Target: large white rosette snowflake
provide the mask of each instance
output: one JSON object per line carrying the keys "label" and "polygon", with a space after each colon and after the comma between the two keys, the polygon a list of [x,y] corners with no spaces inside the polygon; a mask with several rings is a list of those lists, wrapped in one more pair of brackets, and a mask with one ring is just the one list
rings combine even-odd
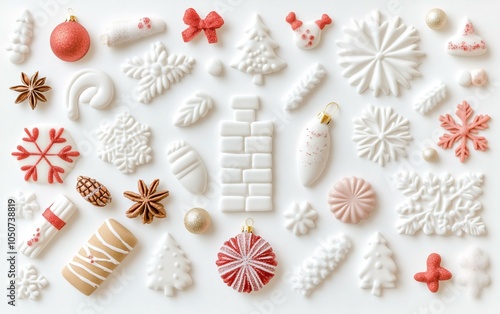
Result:
{"label": "large white rosette snowflake", "polygon": [[406,147],[413,138],[410,134],[409,129],[409,121],[397,113],[390,107],[374,107],[370,105],[363,111],[362,116],[354,119],[354,132],[353,139],[357,144],[358,156],[367,158],[383,166],[388,162],[395,160],[400,156],[407,157]]}
{"label": "large white rosette snowflake", "polygon": [[98,157],[105,161],[114,165],[123,173],[128,174],[134,172],[136,166],[148,163],[152,158],[151,154],[152,150],[148,145],[150,134],[149,126],[138,122],[126,111],[117,115],[114,122],[110,123],[102,124],[96,132],[98,139],[102,145],[97,150]]}
{"label": "large white rosette snowflake", "polygon": [[464,233],[477,236],[486,234],[486,228],[479,214],[483,204],[477,199],[482,193],[483,175],[479,173],[468,173],[458,179],[447,173],[437,177],[431,173],[421,176],[411,171],[401,170],[394,175],[395,187],[408,198],[397,207],[398,219],[396,226],[399,233],[412,235],[421,229],[427,235],[433,234],[444,235],[452,233],[459,237]]}
{"label": "large white rosette snowflake", "polygon": [[153,98],[169,88],[171,84],[179,82],[185,74],[190,74],[195,61],[193,58],[180,54],[174,54],[168,55],[165,47],[161,42],[157,42],[152,45],[150,52],[145,53],[144,58],[135,57],[126,61],[121,68],[124,73],[128,76],[139,80],[138,85],[138,100],[142,103],[150,103]]}
{"label": "large white rosette snowflake", "polygon": [[410,87],[409,81],[414,76],[420,76],[420,72],[416,68],[420,63],[419,58],[426,54],[417,50],[417,43],[420,39],[414,26],[407,26],[401,22],[398,16],[389,17],[378,11],[374,11],[362,21],[353,21],[353,25],[344,28],[345,38],[336,43],[339,48],[338,55],[338,63],[345,68],[342,75],[349,78],[349,83],[353,86],[357,85],[357,92],[362,93],[368,88],[372,89],[374,95],[378,96],[381,91],[386,95],[393,94],[397,96],[399,92],[398,84],[406,88]]}

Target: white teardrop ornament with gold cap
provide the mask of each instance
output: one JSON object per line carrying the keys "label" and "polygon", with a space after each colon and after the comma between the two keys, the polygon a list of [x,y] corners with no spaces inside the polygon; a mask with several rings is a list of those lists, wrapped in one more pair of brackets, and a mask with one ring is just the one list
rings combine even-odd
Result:
{"label": "white teardrop ornament with gold cap", "polygon": [[[332,102],[325,106],[324,110],[318,114],[317,118],[310,121],[306,126],[299,140],[298,147],[298,172],[301,183],[306,187],[311,185],[319,179],[326,165],[328,158],[331,144],[329,130],[329,124],[331,121],[331,117],[339,108],[339,104]],[[332,108],[334,109],[331,113],[327,111]]]}

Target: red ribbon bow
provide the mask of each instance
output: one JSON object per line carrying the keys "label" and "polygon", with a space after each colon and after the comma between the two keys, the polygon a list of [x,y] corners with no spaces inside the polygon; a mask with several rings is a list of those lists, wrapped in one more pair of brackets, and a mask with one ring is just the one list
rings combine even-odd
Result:
{"label": "red ribbon bow", "polygon": [[209,43],[217,43],[218,40],[216,32],[216,29],[220,28],[224,23],[223,19],[216,11],[212,11],[207,15],[205,19],[201,19],[197,12],[192,8],[188,8],[185,12],[183,19],[184,23],[190,26],[182,32],[182,36],[185,43],[190,41],[203,30],[207,38]]}

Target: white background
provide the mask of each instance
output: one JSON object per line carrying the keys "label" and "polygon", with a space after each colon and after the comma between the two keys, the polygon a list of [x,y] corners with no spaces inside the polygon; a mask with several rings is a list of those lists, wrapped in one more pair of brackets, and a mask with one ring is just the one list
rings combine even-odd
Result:
{"label": "white background", "polygon": [[[38,20],[28,61],[20,65],[12,65],[4,55],[0,61],[1,176],[0,191],[3,201],[0,250],[5,255],[6,198],[17,189],[35,192],[43,210],[61,193],[71,199],[79,209],[70,222],[35,261],[19,255],[19,265],[32,261],[50,282],[39,301],[19,300],[15,309],[6,306],[5,289],[1,294],[0,313],[164,313],[303,313],[307,312],[366,313],[499,313],[499,259],[498,170],[500,132],[496,118],[500,116],[498,18],[498,4],[493,1],[415,1],[400,0],[351,2],[345,1],[225,0],[172,1],[11,1],[0,10],[0,38],[4,43],[23,7],[29,8]],[[233,118],[228,99],[237,94],[258,94],[262,107],[257,113],[257,120],[274,120],[274,210],[270,212],[225,214],[218,210],[218,123]],[[410,89],[400,89],[402,95],[374,97],[369,90],[360,96],[341,74],[335,42],[343,37],[342,27],[353,19],[362,19],[375,8],[401,16],[405,23],[416,27],[421,38],[419,48],[427,54],[418,68],[423,76],[412,80]],[[447,171],[458,177],[467,171],[485,172],[482,216],[487,226],[487,236],[427,236],[420,232],[414,236],[399,235],[395,229],[395,207],[405,198],[386,180],[403,164],[423,175],[427,170],[439,174]],[[84,296],[62,278],[59,271],[105,219],[111,217],[125,225],[138,237],[139,243],[133,252],[91,297]],[[61,185],[50,186],[25,182],[14,158],[10,156],[24,127],[44,122],[62,126],[71,132],[82,154],[76,166]],[[255,232],[271,242],[279,263],[276,275],[268,285],[258,293],[240,294],[225,285],[219,277],[215,263],[217,251],[224,241],[237,234],[247,216],[255,219]],[[409,119],[413,141],[408,148],[409,158],[380,167],[369,160],[358,158],[352,136],[352,121],[369,104],[391,107]],[[151,126],[154,157],[151,163],[137,168],[134,174],[124,175],[112,166],[97,158],[94,130],[123,110],[128,110],[138,121]],[[130,57],[143,55],[157,39],[162,41],[170,53],[182,53],[196,58],[194,72],[147,105],[136,103],[131,92],[137,82],[121,73],[120,64]],[[434,145],[443,131],[439,126],[438,115],[452,112],[461,100],[469,100],[477,112],[491,115],[490,128],[481,133],[489,139],[490,150],[486,152],[473,151],[468,161],[461,164],[452,151],[438,148],[439,162],[429,164],[419,157],[425,144]],[[458,288],[453,280],[442,284],[440,292],[432,295],[424,284],[415,282],[412,275],[425,269],[425,260],[431,252],[441,253],[444,267],[455,273],[458,269],[457,256],[474,245],[485,249],[490,255],[492,282],[480,299],[473,299]],[[342,105],[331,126],[332,151],[325,173],[313,187],[304,189],[298,181],[295,167],[296,141],[304,125],[332,100]],[[275,52],[289,64],[280,72],[265,76],[265,86],[253,86],[250,76],[227,66],[238,53],[234,45],[241,40],[254,12],[258,11],[280,48]],[[160,236],[167,231],[172,233],[192,263],[193,285],[171,298],[147,288],[145,266]],[[340,232],[346,233],[354,246],[344,263],[306,298],[296,294],[288,283],[289,271],[311,255],[321,241]],[[372,184],[377,194],[377,208],[369,219],[356,225],[345,225],[332,215],[326,202],[328,190],[343,176],[361,176]],[[66,117],[64,97],[68,80],[77,70],[98,67],[114,80],[116,96],[110,108],[103,111],[81,106],[79,119],[76,123]],[[376,230],[382,232],[389,242],[398,266],[398,281],[395,289],[385,289],[379,298],[358,287],[358,276],[367,242]],[[209,191],[203,196],[193,197],[173,178],[166,160],[166,145],[177,139],[185,139],[199,152],[208,168],[210,179]],[[49,37],[53,28],[64,20],[70,6],[92,38],[88,56],[79,62],[65,63],[56,58],[50,50]],[[111,20],[157,15],[167,22],[166,32],[117,49],[111,49],[99,43],[99,35]],[[161,179],[160,187],[171,192],[164,202],[169,217],[144,226],[139,219],[130,220],[123,214],[132,203],[121,195],[124,190],[136,190],[138,178],[150,182],[157,177]],[[484,55],[472,59],[449,56],[444,50],[446,39],[455,34],[464,15],[470,17],[477,31],[487,42],[489,51]],[[292,9],[304,21],[317,19],[327,12],[335,22],[324,30],[321,44],[312,51],[298,50],[292,40],[292,30],[284,19]],[[299,109],[290,114],[284,113],[281,98],[313,62],[323,63],[328,76]],[[202,33],[190,43],[182,42],[183,12],[193,6],[203,18],[212,9],[224,16],[225,24],[218,32],[219,44],[209,45]],[[188,128],[174,127],[172,117],[179,105],[197,90],[207,91],[217,104],[205,119]],[[21,70],[30,75],[39,70],[53,89],[47,95],[49,100],[32,111],[27,103],[14,105],[17,94],[7,88],[19,84]],[[284,228],[283,212],[295,201],[307,200],[319,213],[317,228],[299,238]],[[93,176],[106,185],[113,194],[113,203],[105,208],[93,207],[79,196],[74,187],[77,175]],[[412,110],[412,104],[417,95],[430,87],[440,79],[448,85],[449,97],[425,118]],[[194,205],[207,208],[214,224],[207,234],[191,235],[183,226],[183,213]],[[481,68],[488,70],[490,84],[484,88],[463,88],[455,82],[459,70]],[[427,28],[424,21],[426,12],[437,5],[448,14],[448,25],[438,32]],[[223,77],[212,77],[205,70],[206,63],[213,56],[225,62]],[[32,222],[19,221],[19,239]],[[7,265],[2,257],[0,276],[5,279]]]}

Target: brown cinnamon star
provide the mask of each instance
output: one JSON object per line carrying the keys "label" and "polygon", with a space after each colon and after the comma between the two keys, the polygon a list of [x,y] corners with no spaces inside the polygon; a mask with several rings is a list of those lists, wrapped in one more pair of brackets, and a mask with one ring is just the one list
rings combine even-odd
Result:
{"label": "brown cinnamon star", "polygon": [[19,85],[10,87],[10,89],[20,93],[15,102],[16,104],[24,102],[27,98],[31,107],[34,111],[38,101],[46,102],[47,100],[43,93],[49,90],[52,90],[50,86],[45,85],[46,77],[38,79],[38,71],[30,78],[23,71],[21,74],[21,79],[24,85]]}
{"label": "brown cinnamon star", "polygon": [[166,212],[164,206],[159,202],[169,196],[169,191],[163,191],[155,192],[159,184],[159,179],[155,179],[148,188],[142,179],[138,181],[138,188],[139,194],[128,191],[124,192],[124,196],[136,203],[129,208],[126,212],[127,218],[134,218],[142,214],[142,220],[143,224],[148,224],[152,222],[154,218],[166,218]]}

